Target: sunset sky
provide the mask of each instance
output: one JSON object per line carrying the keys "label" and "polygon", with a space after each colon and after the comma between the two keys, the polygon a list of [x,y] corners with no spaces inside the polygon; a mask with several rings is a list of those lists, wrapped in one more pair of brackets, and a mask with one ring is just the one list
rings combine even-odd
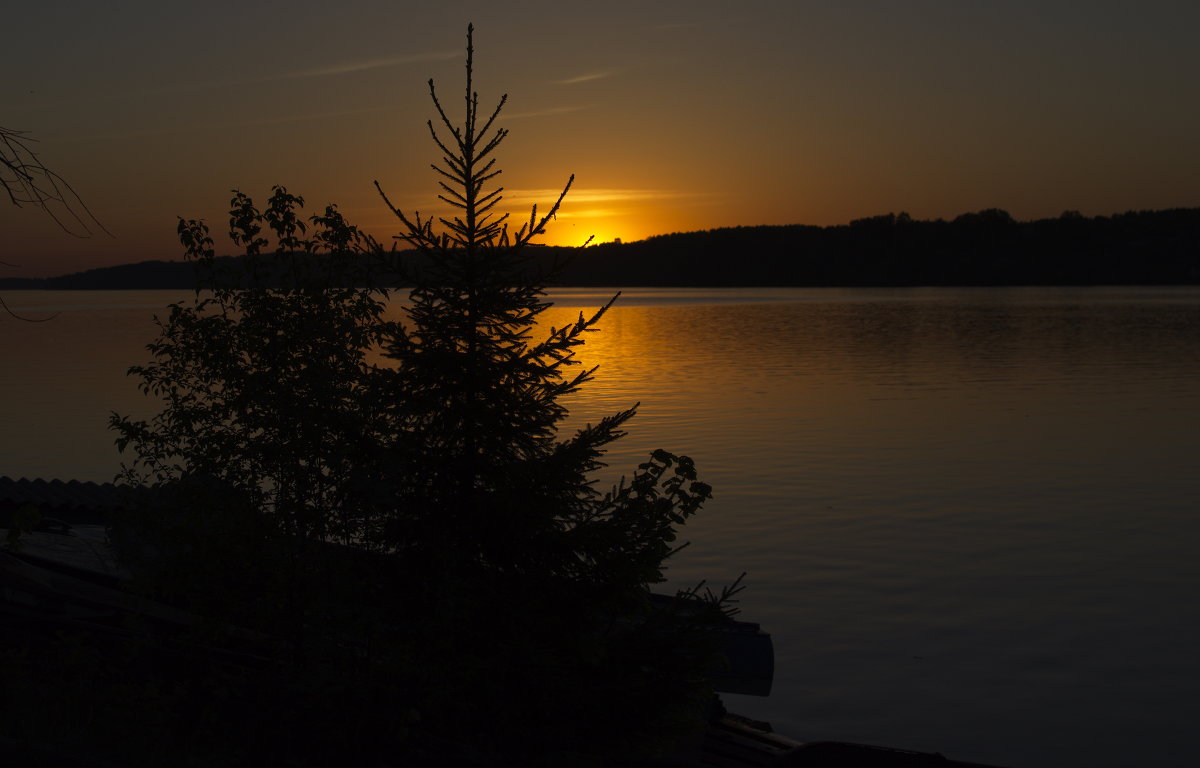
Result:
{"label": "sunset sky", "polygon": [[37,210],[0,203],[0,262],[0,276],[48,276],[130,261],[180,258],[176,217],[203,218],[222,232],[231,188],[264,201],[274,183],[306,197],[310,210],[335,201],[350,220],[385,240],[399,229],[371,185],[376,178],[401,208],[438,214],[426,81],[432,76],[452,116],[461,116],[465,26],[475,23],[476,87],[484,105],[510,94],[500,124],[512,131],[499,154],[507,203],[519,219],[534,201],[546,206],[573,172],[577,185],[544,242],[571,244],[743,224],[834,224],[891,211],[932,219],[997,206],[1024,220],[1076,209],[1090,216],[1142,209],[1200,206],[1199,2],[1037,0],[779,1],[651,0],[589,2],[412,0],[320,2],[114,0],[108,3],[43,1],[7,9],[0,127],[30,131],[42,160],[71,183],[115,238],[71,239]]}

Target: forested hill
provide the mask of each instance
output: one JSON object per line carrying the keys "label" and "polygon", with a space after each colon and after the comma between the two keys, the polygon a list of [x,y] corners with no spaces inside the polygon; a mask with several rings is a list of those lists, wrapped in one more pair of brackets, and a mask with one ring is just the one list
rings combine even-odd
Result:
{"label": "forested hill", "polygon": [[[1017,222],[1005,211],[993,209],[962,215],[953,220],[917,221],[902,213],[855,220],[847,225],[823,227],[798,225],[737,227],[658,236],[632,243],[605,243],[581,250],[538,246],[533,251],[544,265],[566,262],[555,282],[562,285],[647,286],[741,286],[774,285],[825,286],[1200,284],[1200,208],[1137,212],[1089,218],[1070,211],[1057,218]],[[191,265],[180,262],[149,261],[46,279],[0,279],[0,289],[40,288],[51,289],[187,288],[193,285]]]}
{"label": "forested hill", "polygon": [[1200,208],[1128,213],[1107,217],[1086,218],[1071,211],[1058,218],[1017,223],[1006,211],[992,209],[960,216],[953,220],[917,221],[902,213],[860,219],[842,226],[757,226],[665,235],[629,244],[604,244],[585,250],[563,276],[563,283],[585,285],[790,285],[817,286],[1181,284],[1200,284]]}

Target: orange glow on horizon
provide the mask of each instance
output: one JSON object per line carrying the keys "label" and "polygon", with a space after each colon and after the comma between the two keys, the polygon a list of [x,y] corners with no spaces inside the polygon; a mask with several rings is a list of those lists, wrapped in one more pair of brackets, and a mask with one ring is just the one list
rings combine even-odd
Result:
{"label": "orange glow on horizon", "polygon": [[[709,203],[708,196],[650,188],[625,188],[619,189],[572,187],[564,198],[556,215],[545,224],[544,233],[533,240],[535,244],[570,247],[582,246],[590,237],[592,245],[614,241],[631,242],[674,232],[701,230],[725,225],[729,222],[707,223],[697,210]],[[511,234],[528,224],[535,205],[538,219],[543,217],[562,193],[562,189],[504,189],[502,202],[497,209],[508,213],[507,222]],[[342,208],[351,221],[387,244],[400,229],[399,222],[383,207],[368,199],[360,206]],[[436,229],[445,230],[439,219],[452,219],[459,211],[434,198],[437,205],[430,205],[430,199],[411,194],[402,199],[393,199],[393,203],[412,219],[419,213],[423,220],[434,218]]]}

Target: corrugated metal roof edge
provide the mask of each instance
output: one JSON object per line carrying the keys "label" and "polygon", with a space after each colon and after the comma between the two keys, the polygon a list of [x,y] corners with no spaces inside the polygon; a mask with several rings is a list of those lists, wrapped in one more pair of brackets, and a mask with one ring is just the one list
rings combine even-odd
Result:
{"label": "corrugated metal roof edge", "polygon": [[119,508],[126,504],[129,486],[74,480],[70,481],[21,478],[16,480],[8,476],[0,476],[0,504],[20,505],[24,504],[61,509],[89,509],[102,510]]}

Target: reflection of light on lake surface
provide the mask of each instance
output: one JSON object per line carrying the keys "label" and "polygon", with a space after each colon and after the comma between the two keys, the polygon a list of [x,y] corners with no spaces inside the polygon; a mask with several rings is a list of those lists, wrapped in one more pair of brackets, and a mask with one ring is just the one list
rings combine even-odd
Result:
{"label": "reflection of light on lake surface", "polygon": [[[683,537],[694,541],[670,571],[672,583],[727,582],[746,569],[745,618],[763,623],[777,641],[776,686],[770,698],[725,697],[731,709],[772,721],[780,732],[802,739],[834,738],[940,751],[954,758],[1018,766],[1187,764],[1200,758],[1189,715],[1200,692],[1200,626],[1197,500],[1200,489],[1200,289],[845,290],[819,289],[627,290],[578,354],[584,365],[599,365],[595,381],[570,399],[572,428],[642,401],[642,410],[610,453],[610,478],[630,472],[655,447],[690,454],[716,497],[688,526]],[[148,407],[124,369],[148,358],[143,346],[155,335],[146,309],[66,311],[50,324],[0,323],[8,367],[0,384],[5,430],[3,474],[108,479],[119,461],[103,423],[109,410],[146,414]],[[611,290],[558,290],[543,322],[560,326],[608,301]],[[101,294],[41,296],[41,305],[104,304]],[[113,293],[111,303],[144,306],[150,293]],[[181,295],[163,291],[160,306]]]}

